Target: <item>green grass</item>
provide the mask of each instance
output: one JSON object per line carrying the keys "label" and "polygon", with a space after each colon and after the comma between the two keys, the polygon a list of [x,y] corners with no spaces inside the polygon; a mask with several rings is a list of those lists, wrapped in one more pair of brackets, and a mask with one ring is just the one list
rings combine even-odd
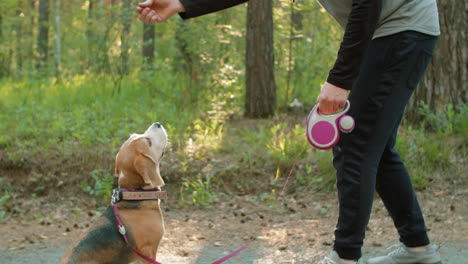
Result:
{"label": "green grass", "polygon": [[[76,189],[101,199],[108,199],[112,185],[112,174],[113,158],[118,148],[131,132],[141,133],[154,121],[160,121],[168,131],[170,142],[163,175],[180,187],[181,203],[206,206],[216,202],[224,190],[243,194],[273,197],[280,192],[288,176],[292,172],[289,184],[308,189],[312,187],[328,190],[334,187],[335,177],[331,151],[318,151],[309,146],[305,138],[302,117],[294,119],[280,114],[273,119],[265,120],[247,120],[237,117],[241,115],[240,99],[242,94],[239,84],[219,88],[219,92],[214,94],[200,91],[195,100],[184,96],[186,81],[178,76],[162,78],[144,73],[135,73],[119,79],[104,75],[78,75],[59,82],[53,79],[47,79],[15,81],[6,79],[0,80],[0,157],[4,165],[14,170],[35,171],[28,183],[33,187],[27,189],[34,195],[46,195],[47,186],[63,187],[79,185]],[[455,111],[448,105],[446,111],[439,113],[428,112],[427,108],[421,110],[426,117],[421,126],[406,126],[401,129],[397,147],[411,174],[416,189],[423,190],[428,186],[436,174],[443,174],[461,165],[454,161],[466,158],[466,111]],[[16,188],[13,184],[8,190],[0,194],[0,219],[5,212],[3,208]],[[234,115],[234,121],[228,121]]]}

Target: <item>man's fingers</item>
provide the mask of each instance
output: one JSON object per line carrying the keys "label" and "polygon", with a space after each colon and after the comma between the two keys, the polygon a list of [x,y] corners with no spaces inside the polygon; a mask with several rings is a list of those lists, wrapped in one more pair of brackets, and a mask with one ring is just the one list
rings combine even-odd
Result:
{"label": "man's fingers", "polygon": [[318,100],[319,106],[319,112],[323,113],[330,114],[339,110],[343,108],[344,106],[344,104],[325,98],[319,96]]}
{"label": "man's fingers", "polygon": [[139,17],[139,21],[140,20],[143,22],[147,23],[147,21],[148,17],[145,15],[141,14]]}
{"label": "man's fingers", "polygon": [[145,18],[152,10],[149,8],[144,8],[142,12],[141,11],[141,16],[142,14]]}
{"label": "man's fingers", "polygon": [[150,23],[151,19],[151,17],[149,14],[145,16],[145,21],[143,22],[147,23]]}
{"label": "man's fingers", "polygon": [[152,10],[148,8],[144,8],[142,12],[141,11],[140,20],[141,20],[146,23],[150,22],[149,21],[149,17],[150,18],[148,14],[152,11]]}
{"label": "man's fingers", "polygon": [[145,0],[144,2],[138,3],[138,6],[143,8],[146,7],[151,7],[149,6],[153,5],[153,0]]}
{"label": "man's fingers", "polygon": [[151,11],[148,15],[149,18],[148,23],[154,23],[152,24],[159,22],[160,19],[158,15],[155,11]]}
{"label": "man's fingers", "polygon": [[143,8],[139,7],[137,7],[136,10],[136,12],[141,14],[141,13],[143,10]]}
{"label": "man's fingers", "polygon": [[153,23],[154,24],[159,22],[160,20],[159,16],[156,15],[152,17],[151,16],[150,23]]}

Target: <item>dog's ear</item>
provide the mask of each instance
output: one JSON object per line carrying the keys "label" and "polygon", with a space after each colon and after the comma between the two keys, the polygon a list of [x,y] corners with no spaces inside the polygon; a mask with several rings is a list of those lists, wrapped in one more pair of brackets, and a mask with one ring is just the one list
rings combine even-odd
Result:
{"label": "dog's ear", "polygon": [[146,138],[140,138],[134,141],[137,155],[134,160],[134,168],[142,178],[146,185],[150,185],[153,187],[160,187],[165,185],[164,181],[160,175],[159,167],[159,163],[155,160],[154,156],[154,152],[150,149],[149,145],[145,139]]}
{"label": "dog's ear", "polygon": [[118,178],[120,175],[120,169],[118,167],[118,162],[117,162],[118,160],[120,151],[119,151],[116,156],[115,159],[115,163],[114,176]]}
{"label": "dog's ear", "polygon": [[145,184],[150,185],[153,187],[160,187],[165,185],[165,184],[161,176],[160,177],[159,165],[150,155],[142,153],[137,155],[134,161],[134,166],[136,170],[140,175],[145,183]]}

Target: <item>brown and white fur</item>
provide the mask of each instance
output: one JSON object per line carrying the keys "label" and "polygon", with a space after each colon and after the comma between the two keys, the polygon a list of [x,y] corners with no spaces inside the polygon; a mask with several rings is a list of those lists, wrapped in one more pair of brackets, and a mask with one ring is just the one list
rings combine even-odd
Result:
{"label": "brown and white fur", "polygon": [[[159,164],[167,144],[167,135],[165,129],[158,123],[154,123],[142,134],[132,134],[120,149],[115,158],[115,175],[118,179],[119,188],[130,190],[152,189],[164,186],[164,181],[160,175]],[[147,263],[134,253],[126,244],[116,227],[116,221],[111,207],[109,206],[100,218],[72,244],[58,264],[108,264]],[[146,256],[155,259],[158,248],[164,232],[164,224],[159,200],[149,200],[145,201],[121,201],[117,203],[121,219],[126,229],[130,246]]]}

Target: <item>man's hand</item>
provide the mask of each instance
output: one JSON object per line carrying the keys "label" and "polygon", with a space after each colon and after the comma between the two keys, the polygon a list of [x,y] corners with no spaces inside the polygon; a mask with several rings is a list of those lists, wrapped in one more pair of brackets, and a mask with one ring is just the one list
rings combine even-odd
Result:
{"label": "man's hand", "polygon": [[327,114],[330,114],[344,107],[346,103],[348,96],[348,90],[347,90],[326,82],[323,86],[317,100],[319,104],[319,112]]}
{"label": "man's hand", "polygon": [[179,0],[146,0],[143,2],[138,4],[138,6],[135,11],[140,14],[139,17],[140,20],[146,23],[150,23],[154,24],[162,22],[166,20],[176,13],[183,12],[186,10]]}

